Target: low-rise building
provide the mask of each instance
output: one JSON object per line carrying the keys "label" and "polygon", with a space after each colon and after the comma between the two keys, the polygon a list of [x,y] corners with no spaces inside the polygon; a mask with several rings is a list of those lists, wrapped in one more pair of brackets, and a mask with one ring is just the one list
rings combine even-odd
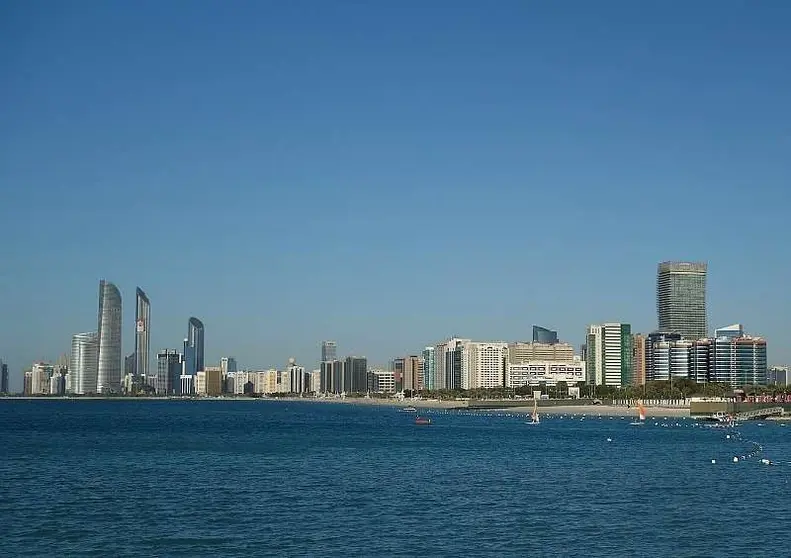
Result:
{"label": "low-rise building", "polygon": [[516,388],[526,386],[536,386],[543,383],[548,386],[556,386],[558,382],[564,382],[568,385],[574,385],[578,383],[587,381],[586,370],[586,363],[577,357],[570,361],[531,361],[524,363],[508,365],[506,377],[506,387]]}

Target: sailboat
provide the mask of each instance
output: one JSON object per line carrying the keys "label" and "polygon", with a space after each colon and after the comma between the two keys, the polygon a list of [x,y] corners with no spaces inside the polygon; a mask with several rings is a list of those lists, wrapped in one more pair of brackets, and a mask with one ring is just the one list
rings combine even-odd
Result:
{"label": "sailboat", "polygon": [[535,425],[540,423],[540,421],[537,406],[537,401],[538,400],[534,399],[534,407],[531,415],[532,421],[526,424],[530,424]]}
{"label": "sailboat", "polygon": [[646,412],[645,408],[641,402],[639,402],[637,407],[638,411],[638,420],[629,424],[633,425],[644,425],[646,418]]}

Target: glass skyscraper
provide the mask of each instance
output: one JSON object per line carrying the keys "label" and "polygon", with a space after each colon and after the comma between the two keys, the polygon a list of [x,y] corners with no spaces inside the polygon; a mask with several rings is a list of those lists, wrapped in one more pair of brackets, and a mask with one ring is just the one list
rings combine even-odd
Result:
{"label": "glass skyscraper", "polygon": [[657,282],[657,298],[658,330],[662,332],[679,333],[687,339],[695,340],[707,337],[706,292],[707,264],[696,262],[663,262],[658,265]]}
{"label": "glass skyscraper", "polygon": [[70,362],[70,368],[71,388],[74,393],[79,394],[85,394],[96,393],[98,370],[97,372],[98,356],[98,336],[96,332],[76,333],[72,339],[72,352]]}
{"label": "glass skyscraper", "polygon": [[323,341],[321,348],[321,362],[328,362],[337,360],[337,347],[336,342],[332,341]]}
{"label": "glass skyscraper", "polygon": [[136,290],[135,343],[135,373],[138,377],[147,378],[150,374],[150,302],[144,291],[138,287]]}
{"label": "glass skyscraper", "polygon": [[533,325],[532,336],[533,342],[549,344],[556,344],[559,342],[557,332],[541,326]]}
{"label": "glass skyscraper", "polygon": [[98,342],[98,357],[96,393],[104,394],[120,392],[122,372],[121,332],[122,326],[122,302],[119,290],[113,283],[101,279],[99,291]]}
{"label": "glass skyscraper", "polygon": [[198,318],[190,317],[188,324],[188,335],[184,342],[184,375],[195,376],[197,372],[204,370],[204,325]]}

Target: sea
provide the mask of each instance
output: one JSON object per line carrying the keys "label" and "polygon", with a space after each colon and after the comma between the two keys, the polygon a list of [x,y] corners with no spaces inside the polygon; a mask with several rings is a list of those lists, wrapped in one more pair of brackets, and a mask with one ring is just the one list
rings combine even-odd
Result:
{"label": "sea", "polygon": [[0,556],[344,556],[624,556],[628,557],[791,556],[791,426],[773,422],[749,423],[733,429],[709,428],[689,418],[650,416],[644,426],[631,425],[631,418],[588,416],[543,416],[540,425],[528,425],[529,417],[509,412],[421,410],[420,415],[431,419],[430,426],[415,425],[415,415],[388,406],[282,401],[156,401],[0,400]]}

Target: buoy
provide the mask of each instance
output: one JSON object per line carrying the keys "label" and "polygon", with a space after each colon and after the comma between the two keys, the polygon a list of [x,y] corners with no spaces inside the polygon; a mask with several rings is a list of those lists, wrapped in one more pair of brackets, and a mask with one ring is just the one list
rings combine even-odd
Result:
{"label": "buoy", "polygon": [[607,440],[607,442],[612,442],[612,439],[608,437]]}
{"label": "buoy", "polygon": [[712,464],[716,464],[716,460],[714,459],[712,459],[711,462]]}
{"label": "buoy", "polygon": [[733,458],[733,462],[736,463],[739,461],[739,458],[735,456]]}
{"label": "buoy", "polygon": [[727,436],[726,434],[726,439],[730,439],[731,437],[729,433]]}

